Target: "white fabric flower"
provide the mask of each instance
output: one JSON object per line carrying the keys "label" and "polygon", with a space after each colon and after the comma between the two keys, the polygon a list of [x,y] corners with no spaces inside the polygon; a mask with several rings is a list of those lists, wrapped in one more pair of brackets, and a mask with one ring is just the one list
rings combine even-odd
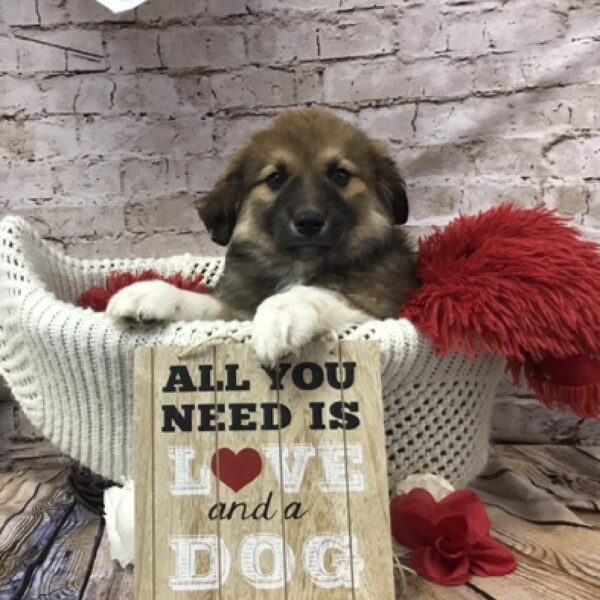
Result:
{"label": "white fabric flower", "polygon": [[437,475],[428,473],[424,474],[417,474],[409,475],[397,485],[395,490],[397,495],[407,494],[412,490],[416,488],[420,488],[424,489],[430,493],[436,501],[439,501],[454,491],[454,487],[445,479]]}
{"label": "white fabric flower", "polygon": [[125,480],[123,487],[114,486],[104,491],[104,512],[107,534],[110,546],[111,558],[118,561],[123,568],[134,563],[134,488],[132,480]]}
{"label": "white fabric flower", "polygon": [[147,0],[96,0],[101,4],[116,14],[122,12],[135,8],[145,2]]}

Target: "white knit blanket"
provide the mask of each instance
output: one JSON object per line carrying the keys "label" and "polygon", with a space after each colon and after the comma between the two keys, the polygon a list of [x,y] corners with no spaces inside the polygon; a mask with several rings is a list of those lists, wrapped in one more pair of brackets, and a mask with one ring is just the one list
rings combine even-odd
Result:
{"label": "white knit blanket", "polygon": [[[203,273],[209,285],[214,285],[222,270],[222,260],[187,255],[161,259],[103,260],[94,261],[78,260],[62,255],[39,237],[25,220],[9,216],[0,222],[0,374],[6,378],[22,408],[35,426],[63,451],[106,478],[132,477],[132,450],[133,356],[136,345],[191,345],[218,334],[243,342],[249,338],[249,322],[187,322],[127,331],[116,328],[107,315],[76,307],[79,296],[93,285],[103,285],[110,271],[138,271],[151,268],[165,275],[181,272],[188,276]],[[343,339],[376,340],[380,343],[389,475],[393,482],[415,473],[438,473],[460,488],[479,473],[487,461],[490,416],[493,396],[505,363],[500,357],[486,356],[474,361],[461,356],[438,359],[430,343],[406,320],[374,321],[341,334]]]}

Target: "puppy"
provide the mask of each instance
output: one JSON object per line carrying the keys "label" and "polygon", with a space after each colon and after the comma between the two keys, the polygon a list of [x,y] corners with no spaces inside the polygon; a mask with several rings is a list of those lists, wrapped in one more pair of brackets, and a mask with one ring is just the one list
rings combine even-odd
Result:
{"label": "puppy", "polygon": [[118,292],[109,303],[107,313],[117,320],[152,321],[234,319],[253,319],[252,344],[261,362],[270,365],[323,333],[378,318],[397,317],[408,293],[417,287],[415,260],[400,225],[407,221],[408,207],[404,181],[384,146],[333,114],[318,108],[284,112],[238,151],[213,190],[199,204],[199,213],[215,243],[228,246],[223,274],[212,294],[199,295],[158,281],[136,283]]}

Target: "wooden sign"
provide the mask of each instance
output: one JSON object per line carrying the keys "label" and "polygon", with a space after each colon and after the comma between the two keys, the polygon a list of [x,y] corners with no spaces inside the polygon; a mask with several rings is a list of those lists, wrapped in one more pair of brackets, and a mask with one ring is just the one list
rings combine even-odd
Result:
{"label": "wooden sign", "polygon": [[335,345],[311,344],[298,359],[281,362],[276,369],[261,367],[249,345],[229,344],[201,349],[192,358],[179,359],[185,349],[171,347],[139,348],[136,355],[135,396],[135,446],[136,518],[135,587],[138,600],[271,598],[279,600],[306,599],[394,600],[392,558],[378,345],[367,342],[345,342]]}

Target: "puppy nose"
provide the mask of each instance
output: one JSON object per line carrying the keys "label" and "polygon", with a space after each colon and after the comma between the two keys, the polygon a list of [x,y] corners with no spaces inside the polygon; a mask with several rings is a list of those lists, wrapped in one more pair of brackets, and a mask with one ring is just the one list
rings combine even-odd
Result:
{"label": "puppy nose", "polygon": [[323,228],[325,224],[325,216],[318,211],[312,210],[303,212],[295,216],[294,221],[294,226],[297,232],[301,235],[308,238],[316,236]]}

